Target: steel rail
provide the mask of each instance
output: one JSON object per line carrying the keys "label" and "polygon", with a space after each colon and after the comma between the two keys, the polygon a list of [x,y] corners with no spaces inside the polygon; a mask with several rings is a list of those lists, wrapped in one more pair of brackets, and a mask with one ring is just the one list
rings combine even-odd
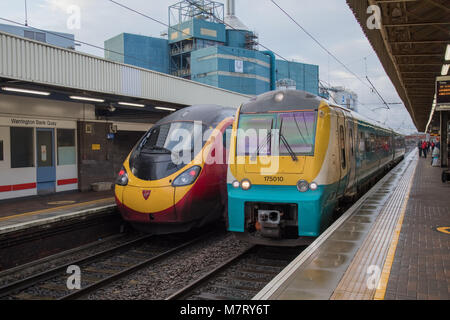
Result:
{"label": "steel rail", "polygon": [[134,265],[124,270],[110,276],[72,293],[59,298],[58,300],[66,300],[77,299],[101,288],[104,287],[113,282],[138,271],[143,268],[160,261],[161,259],[166,258],[171,256],[177,252],[198,242],[210,236],[213,233],[209,233],[198,237],[188,242],[176,247],[159,254],[144,261]]}
{"label": "steel rail", "polygon": [[37,274],[14,282],[1,287],[0,288],[0,298],[11,295],[19,291],[21,291],[34,285],[39,282],[44,281],[50,279],[54,277],[61,272],[65,272],[69,266],[74,265],[80,265],[89,263],[102,258],[108,257],[118,252],[141,243],[153,237],[150,235],[146,235],[139,238],[114,247],[75,261],[65,264]]}
{"label": "steel rail", "polygon": [[224,262],[214,269],[207,273],[203,276],[189,284],[183,288],[174,293],[164,300],[176,300],[188,295],[189,292],[191,292],[197,288],[202,284],[226,268],[234,262],[241,258],[255,248],[258,245],[253,245],[248,248],[240,252],[231,258]]}

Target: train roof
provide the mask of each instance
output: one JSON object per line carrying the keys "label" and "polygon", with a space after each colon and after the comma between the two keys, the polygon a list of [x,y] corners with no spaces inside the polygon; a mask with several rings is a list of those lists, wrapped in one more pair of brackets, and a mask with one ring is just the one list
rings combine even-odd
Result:
{"label": "train roof", "polygon": [[163,118],[156,123],[155,126],[167,123],[178,121],[201,121],[204,125],[211,126],[215,126],[228,117],[234,117],[236,112],[236,108],[210,104],[212,105],[195,105],[181,109]]}
{"label": "train roof", "polygon": [[304,91],[294,90],[277,90],[275,91],[271,91],[254,97],[242,105],[241,109],[241,113],[257,113],[273,111],[286,111],[295,109],[308,110],[317,110],[322,100],[320,97]]}
{"label": "train roof", "polygon": [[240,113],[261,113],[273,111],[312,110],[317,110],[319,107],[322,101],[326,102],[328,105],[341,108],[350,113],[354,119],[385,130],[395,132],[393,129],[386,125],[370,119],[363,115],[347,108],[336,104],[316,95],[300,90],[283,90],[270,91],[254,97],[249,101],[243,104]]}

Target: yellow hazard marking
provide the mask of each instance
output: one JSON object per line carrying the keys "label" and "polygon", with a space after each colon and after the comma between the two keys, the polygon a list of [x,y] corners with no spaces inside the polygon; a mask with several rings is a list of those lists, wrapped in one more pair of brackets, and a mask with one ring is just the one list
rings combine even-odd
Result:
{"label": "yellow hazard marking", "polygon": [[435,229],[438,231],[446,234],[450,234],[450,227],[439,227]]}
{"label": "yellow hazard marking", "polygon": [[45,209],[21,214],[0,218],[0,221],[4,221],[20,217],[35,215],[43,213],[47,213],[63,209],[67,209],[77,207],[103,202],[114,200],[114,196],[113,197],[101,199],[85,202],[68,205],[56,207],[54,208]]}
{"label": "yellow hazard marking", "polygon": [[64,205],[76,203],[76,201],[71,201],[67,200],[65,201],[56,201],[46,203],[49,205]]}
{"label": "yellow hazard marking", "polygon": [[407,204],[409,200],[412,184],[417,166],[416,166],[413,173],[412,173],[408,188],[408,190],[404,200],[399,218],[396,226],[394,232],[388,252],[383,268],[378,286],[374,296],[374,300],[384,300],[387,288],[389,278],[396,251],[401,230],[406,210]]}

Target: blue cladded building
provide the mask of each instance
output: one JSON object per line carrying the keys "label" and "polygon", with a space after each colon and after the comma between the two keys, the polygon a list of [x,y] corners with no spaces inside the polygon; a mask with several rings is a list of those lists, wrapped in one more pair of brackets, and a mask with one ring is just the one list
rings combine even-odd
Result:
{"label": "blue cladded building", "polygon": [[[313,65],[290,61],[277,60],[272,52],[258,50],[257,36],[251,31],[230,11],[226,17],[223,16],[223,4],[208,0],[191,0],[177,3],[169,8],[169,26],[166,39],[124,33],[105,41],[106,58],[116,61],[174,75],[224,89],[251,95],[256,95],[279,88],[291,88],[319,94],[319,69],[318,65]],[[204,14],[205,11],[215,12],[214,16]]]}
{"label": "blue cladded building", "polygon": [[168,41],[164,39],[133,34],[127,33],[122,33],[114,37],[105,41],[105,58],[111,60],[118,62],[132,65],[164,73],[169,73],[169,62],[168,58],[169,52]]}

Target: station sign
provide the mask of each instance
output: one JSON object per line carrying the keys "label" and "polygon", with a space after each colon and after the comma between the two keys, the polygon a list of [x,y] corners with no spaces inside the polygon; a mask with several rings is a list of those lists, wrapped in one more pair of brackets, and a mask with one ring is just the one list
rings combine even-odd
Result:
{"label": "station sign", "polygon": [[76,121],[70,121],[50,119],[29,118],[19,117],[0,117],[0,126],[17,127],[30,127],[51,128],[76,128]]}
{"label": "station sign", "polygon": [[449,75],[444,77],[437,77],[436,82],[436,104],[438,105],[442,104],[446,104],[450,105],[450,79]]}

